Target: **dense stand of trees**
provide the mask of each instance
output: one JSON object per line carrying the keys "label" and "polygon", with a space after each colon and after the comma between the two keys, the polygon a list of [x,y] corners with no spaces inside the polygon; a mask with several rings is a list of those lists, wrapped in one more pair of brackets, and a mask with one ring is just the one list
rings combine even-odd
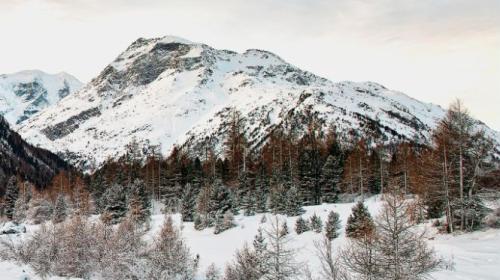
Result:
{"label": "dense stand of trees", "polygon": [[[364,138],[353,133],[349,142],[339,140],[333,125],[325,131],[322,125],[312,113],[304,117],[305,132],[299,135],[292,124],[285,124],[275,127],[262,147],[256,151],[247,141],[243,127],[245,120],[238,111],[234,111],[222,147],[213,147],[207,144],[204,155],[193,155],[181,148],[175,146],[168,158],[162,158],[159,146],[146,144],[140,146],[137,141],[132,141],[127,147],[125,155],[118,160],[108,162],[90,176],[81,176],[74,173],[63,172],[54,178],[43,199],[47,200],[54,206],[59,195],[63,195],[59,202],[84,203],[87,211],[102,213],[111,224],[119,221],[132,206],[139,215],[148,216],[152,199],[164,202],[167,213],[181,212],[184,221],[194,221],[199,229],[220,225],[233,214],[241,213],[248,215],[270,211],[274,213],[296,216],[302,214],[302,206],[336,202],[340,199],[348,200],[358,196],[365,197],[372,194],[384,193],[389,184],[399,184],[405,194],[417,194],[418,206],[414,214],[416,219],[446,217],[445,229],[450,232],[456,230],[473,230],[480,226],[485,209],[477,195],[488,184],[494,184],[498,165],[492,157],[494,147],[492,142],[469,115],[461,102],[457,101],[451,105],[447,114],[434,131],[431,146],[425,146],[413,141],[406,141],[390,144],[373,135]],[[10,187],[4,196],[3,213],[12,220],[17,197],[16,190]],[[230,227],[231,222],[226,220],[227,225],[221,228]],[[24,196],[23,203],[29,203]]]}

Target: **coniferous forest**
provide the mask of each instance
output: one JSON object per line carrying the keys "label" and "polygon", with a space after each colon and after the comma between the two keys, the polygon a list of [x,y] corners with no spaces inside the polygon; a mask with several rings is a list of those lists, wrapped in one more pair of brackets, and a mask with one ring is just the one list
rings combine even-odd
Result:
{"label": "coniferous forest", "polygon": [[[470,232],[500,225],[499,214],[484,204],[485,199],[498,193],[500,184],[499,158],[493,142],[470,116],[459,100],[451,105],[446,115],[432,133],[432,143],[423,143],[415,139],[400,139],[390,142],[376,136],[349,132],[350,141],[343,141],[337,134],[334,122],[326,132],[312,113],[307,116],[307,130],[300,133],[291,125],[277,126],[261,146],[248,144],[242,124],[245,120],[237,111],[233,112],[221,147],[206,147],[204,153],[198,154],[176,146],[168,157],[163,157],[157,145],[141,145],[134,140],[127,146],[125,155],[118,160],[110,160],[92,174],[64,170],[54,177],[48,185],[40,187],[13,175],[6,185],[0,211],[4,220],[12,221],[14,231],[25,223],[39,224],[39,229],[21,242],[3,240],[0,256],[3,260],[12,260],[28,265],[42,277],[52,276],[112,279],[195,279],[199,274],[208,279],[353,279],[424,279],[433,271],[446,268],[446,262],[427,245],[424,236],[415,230],[422,222],[434,221],[432,226],[442,234]],[[251,217],[263,213],[262,227],[255,234],[254,240],[236,251],[225,267],[209,266],[205,272],[200,272],[198,267],[201,256],[193,254],[182,235],[182,226],[173,222],[172,215],[180,214],[182,222],[192,223],[195,230],[218,235],[239,226],[235,216]],[[319,233],[322,239],[315,241],[316,255],[321,265],[320,271],[301,270],[296,250],[288,245],[293,242],[291,231],[299,235],[309,232]],[[356,202],[343,228],[338,213],[332,210],[325,221],[315,214],[308,218],[303,216],[306,206]],[[363,202],[377,194],[383,202],[379,215],[372,215]],[[161,230],[151,236],[151,217],[155,210],[164,214]],[[342,232],[348,237],[348,244],[332,252],[332,245]],[[281,217],[296,217],[294,224],[288,224]]]}

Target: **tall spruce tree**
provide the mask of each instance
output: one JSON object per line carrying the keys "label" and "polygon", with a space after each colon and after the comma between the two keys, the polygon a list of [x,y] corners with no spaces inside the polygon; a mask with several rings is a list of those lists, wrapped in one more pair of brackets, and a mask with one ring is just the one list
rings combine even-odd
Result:
{"label": "tall spruce tree", "polygon": [[271,211],[275,214],[286,214],[287,210],[288,201],[288,197],[287,193],[288,193],[283,184],[274,184],[271,190],[270,199],[270,205]]}
{"label": "tall spruce tree", "polygon": [[309,149],[304,149],[299,155],[298,171],[299,173],[299,196],[301,200],[306,206],[314,204],[315,196],[315,190],[316,182],[318,178],[315,177],[315,174],[312,161],[313,161],[313,152]]}
{"label": "tall spruce tree", "polygon": [[196,202],[197,195],[194,187],[189,183],[187,183],[184,188],[184,189],[181,201],[181,210],[182,220],[186,222],[190,222],[194,221],[194,217]]}
{"label": "tall spruce tree", "polygon": [[106,190],[102,197],[103,212],[101,216],[102,220],[106,223],[115,224],[121,221],[126,215],[128,210],[127,203],[127,193],[124,187],[118,184],[114,184]]}
{"label": "tall spruce tree", "polygon": [[229,189],[225,186],[221,182],[217,180],[214,184],[212,190],[210,194],[210,207],[209,211],[212,215],[216,216],[217,213],[223,214],[229,211],[233,211],[234,201],[233,196]]}
{"label": "tall spruce tree", "polygon": [[332,155],[329,155],[326,160],[325,164],[323,165],[321,177],[321,202],[326,203],[334,203],[338,201],[338,195],[340,191],[340,184],[342,177],[343,172],[343,168],[340,157],[336,157]]}
{"label": "tall spruce tree", "polygon": [[256,184],[256,191],[255,195],[256,199],[256,204],[255,209],[257,213],[264,213],[268,211],[268,207],[269,189],[268,182],[264,175],[260,175],[257,177]]}
{"label": "tall spruce tree", "polygon": [[242,205],[243,203],[244,209],[244,215],[247,216],[254,216],[257,210],[257,202],[255,196],[257,195],[254,193],[248,192],[243,198]]}
{"label": "tall spruce tree", "polygon": [[67,212],[68,212],[66,200],[63,194],[59,194],[56,200],[56,202],[54,208],[53,219],[54,223],[59,223],[65,220],[68,214]]}
{"label": "tall spruce tree", "polygon": [[13,175],[8,181],[5,194],[5,205],[4,209],[6,217],[10,220],[12,220],[14,215],[16,201],[17,201],[19,193],[19,190],[17,184],[17,178]]}
{"label": "tall spruce tree", "polygon": [[285,208],[285,214],[289,216],[297,216],[303,213],[304,211],[302,207],[302,203],[299,197],[299,195],[297,189],[293,185],[286,193],[286,199],[285,203],[286,210]]}

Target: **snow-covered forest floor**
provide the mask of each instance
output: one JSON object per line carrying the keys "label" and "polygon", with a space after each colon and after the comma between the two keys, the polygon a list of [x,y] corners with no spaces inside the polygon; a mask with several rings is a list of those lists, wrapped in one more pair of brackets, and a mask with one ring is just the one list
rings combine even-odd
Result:
{"label": "snow-covered forest floor", "polygon": [[[487,229],[471,233],[451,235],[438,234],[436,229],[429,222],[424,225],[429,243],[449,267],[433,273],[432,276],[436,279],[463,279],[488,280],[499,279],[500,255],[500,229]],[[193,254],[198,254],[200,258],[200,280],[208,265],[215,264],[222,272],[227,262],[233,259],[235,251],[243,246],[245,242],[251,243],[259,227],[267,227],[272,218],[272,214],[259,214],[249,217],[239,215],[234,218],[238,226],[215,236],[212,229],[207,229],[200,231],[195,230],[192,223],[182,223],[182,230],[183,235]],[[314,240],[321,240],[321,234],[310,231],[297,236],[294,230],[296,217],[279,217],[286,219],[292,241],[289,245],[297,250],[297,259],[305,268],[306,264],[314,272],[318,270],[319,262],[315,254]],[[330,210],[339,213],[344,228],[354,203],[339,203],[337,204],[325,204],[317,206],[303,207],[306,211],[302,216],[307,219],[316,213],[324,222]],[[29,267],[21,266],[11,262],[0,262],[0,279],[39,279]],[[150,230],[144,238],[151,239],[160,229],[164,220],[164,215],[159,211],[160,206],[155,203]],[[366,200],[365,203],[371,213],[375,217],[382,206],[382,202],[377,195]],[[333,241],[334,252],[347,243],[343,228],[340,237]],[[27,234],[11,235],[10,238],[20,238],[36,230],[39,226],[27,225]],[[180,216],[175,214],[174,219],[179,226]],[[52,279],[63,279],[54,276]],[[264,215],[266,222],[262,223]]]}

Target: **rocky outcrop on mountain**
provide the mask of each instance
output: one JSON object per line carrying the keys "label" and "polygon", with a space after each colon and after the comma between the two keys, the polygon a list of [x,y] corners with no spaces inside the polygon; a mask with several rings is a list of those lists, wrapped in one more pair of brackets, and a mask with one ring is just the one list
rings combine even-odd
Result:
{"label": "rocky outcrop on mountain", "polygon": [[[354,131],[358,134],[375,136],[381,141],[399,141],[407,139],[428,143],[431,131],[446,112],[441,107],[418,101],[404,94],[372,82],[333,82],[293,66],[274,54],[263,50],[248,50],[243,53],[215,49],[209,46],[174,37],[164,37],[151,39],[138,39],[88,84],[81,90],[66,97],[55,106],[47,109],[20,125],[20,133],[31,142],[56,151],[75,164],[85,169],[101,165],[107,159],[123,155],[126,145],[134,139],[160,145],[164,154],[168,153],[176,143],[192,151],[200,151],[209,144],[219,151],[233,110],[241,112],[247,138],[252,148],[259,148],[273,129],[282,124],[294,127],[298,134],[306,130],[307,116],[314,115],[323,128],[334,125],[343,139],[348,141],[348,132]],[[483,125],[489,135],[500,143],[499,134]]]}
{"label": "rocky outcrop on mountain", "polygon": [[12,124],[21,124],[35,114],[44,109],[49,107],[68,95],[78,90],[82,87],[82,83],[72,76],[65,73],[61,73],[52,75],[36,70],[24,71],[12,74],[8,74],[0,75],[0,115],[2,115]]}

